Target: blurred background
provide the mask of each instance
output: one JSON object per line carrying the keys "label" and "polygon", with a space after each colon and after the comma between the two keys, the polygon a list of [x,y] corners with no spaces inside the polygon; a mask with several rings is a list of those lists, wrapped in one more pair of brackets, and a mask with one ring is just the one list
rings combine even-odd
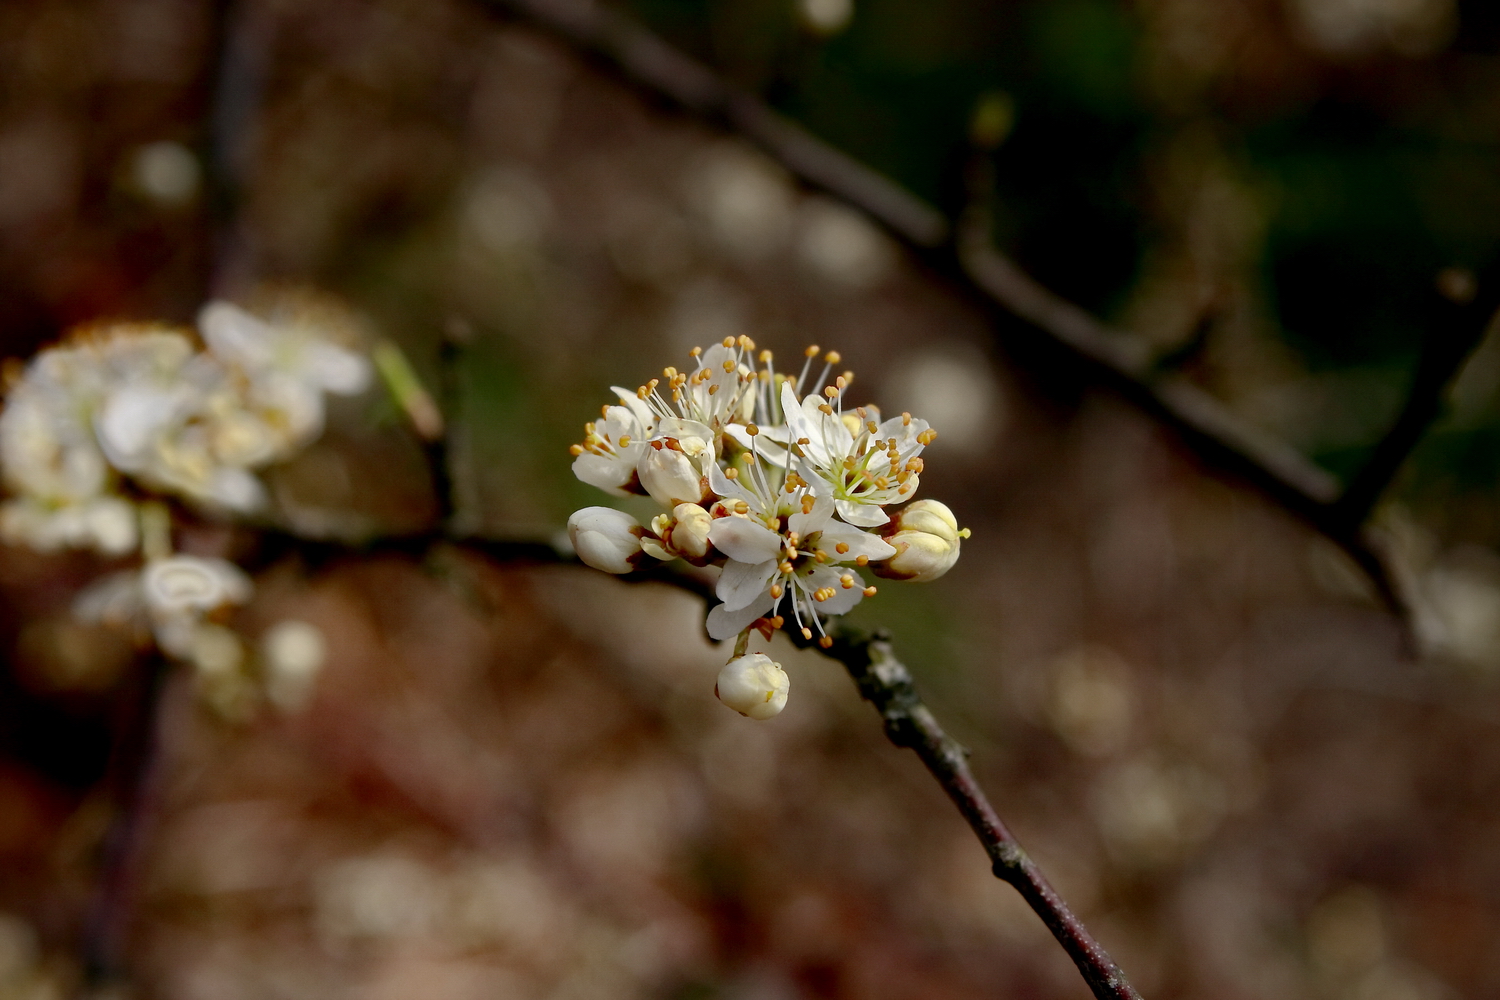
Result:
{"label": "blurred background", "polygon": [[[548,538],[599,494],[571,477],[567,448],[615,384],[637,385],[699,344],[745,333],[787,358],[810,342],[841,350],[867,400],[938,426],[922,485],[974,531],[956,570],[930,586],[884,587],[855,617],[894,629],[901,653],[1021,840],[1148,997],[1400,1000],[1500,997],[1500,697],[1500,337],[1484,339],[1375,518],[1414,603],[1415,656],[1348,557],[1250,488],[1205,466],[1171,433],[922,264],[858,212],[808,189],[747,143],[639,92],[550,34],[477,0],[12,0],[0,6],[0,354],[23,359],[76,323],[118,318],[189,322],[210,293],[251,303],[273,286],[315,290],[400,347],[432,385],[444,350],[457,357],[450,415],[460,524],[473,533]],[[0,549],[0,997],[283,998],[1082,998],[1086,988],[911,756],[890,747],[837,664],[774,644],[793,679],[790,707],[769,724],[740,719],[713,699],[714,650],[690,595],[576,569],[495,567],[453,550],[318,559],[256,544],[251,530],[203,524],[197,544],[253,555],[258,597],[235,621],[251,637],[290,614],[318,624],[330,642],[327,664],[299,705],[224,719],[180,672],[167,677],[144,781],[126,767],[147,665],[126,640],[71,618],[72,595],[108,567],[94,559]],[[1399,412],[1420,352],[1439,271],[1488,265],[1500,241],[1500,7],[1476,0],[639,0],[614,7],[951,216],[984,188],[996,243],[1040,280],[1124,330],[1243,419],[1347,479]],[[420,447],[394,404],[377,393],[341,403],[323,440],[270,475],[279,526],[303,535],[366,538],[430,526],[436,511]],[[105,924],[124,960],[101,982],[83,958]]]}

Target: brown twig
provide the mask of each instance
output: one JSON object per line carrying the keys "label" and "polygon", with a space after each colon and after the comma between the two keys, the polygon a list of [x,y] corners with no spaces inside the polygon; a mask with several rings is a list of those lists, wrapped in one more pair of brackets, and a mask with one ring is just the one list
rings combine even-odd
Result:
{"label": "brown twig", "polygon": [[[833,646],[819,651],[844,665],[864,699],[873,705],[882,718],[888,739],[895,745],[913,750],[956,806],[989,855],[995,875],[1017,890],[1071,957],[1098,1000],[1141,1000],[1123,972],[1065,903],[997,815],[968,766],[968,751],[944,731],[917,693],[909,670],[896,658],[888,635],[863,631],[841,625],[832,632]],[[789,632],[795,641],[805,645],[798,633]]]}
{"label": "brown twig", "polygon": [[994,246],[979,218],[953,223],[938,210],[871,169],[825,143],[624,16],[590,0],[478,0],[491,9],[523,18],[560,38],[634,86],[750,140],[806,184],[844,201],[902,241],[922,262],[989,307],[1024,321],[1034,332],[1071,353],[1105,381],[1174,430],[1206,462],[1247,482],[1345,549],[1371,579],[1384,604],[1404,621],[1408,607],[1380,550],[1359,524],[1346,521],[1351,508],[1338,506],[1339,481],[1295,449],[1241,419],[1209,393],[1180,376],[1157,372],[1151,349],[1139,337],[1110,327],[1040,284]]}

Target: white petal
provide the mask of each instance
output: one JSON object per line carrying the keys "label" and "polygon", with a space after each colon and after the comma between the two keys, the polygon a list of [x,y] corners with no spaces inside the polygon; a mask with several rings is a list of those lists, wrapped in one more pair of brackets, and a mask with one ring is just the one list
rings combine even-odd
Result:
{"label": "white petal", "polygon": [[874,527],[887,523],[890,519],[879,506],[841,499],[835,501],[835,506],[840,517],[847,523],[861,527]]}
{"label": "white petal", "polygon": [[817,484],[814,488],[814,503],[810,511],[804,515],[800,509],[789,518],[789,529],[804,539],[813,534],[825,530],[833,514],[834,504],[832,497],[825,491],[818,491],[817,486],[825,485],[819,480],[812,480]]}
{"label": "white petal", "polygon": [[200,310],[198,323],[205,341],[213,353],[224,359],[251,369],[268,368],[272,362],[272,330],[268,324],[237,306],[223,301],[213,301]]}
{"label": "white petal", "polygon": [[843,572],[824,565],[815,565],[798,575],[805,577],[808,591],[815,591],[821,588],[831,588],[834,592],[833,596],[822,602],[814,602],[813,606],[820,615],[838,615],[846,613],[863,599],[863,581],[856,576],[855,585],[847,590],[842,585]]}
{"label": "white petal", "polygon": [[708,614],[706,624],[710,637],[716,640],[725,640],[736,636],[747,628],[750,624],[770,611],[773,602],[767,594],[764,600],[755,602],[742,609],[730,612],[724,605],[717,605]]}
{"label": "white petal", "polygon": [[710,488],[715,495],[722,498],[744,500],[753,510],[761,511],[764,505],[761,499],[754,493],[743,486],[736,480],[730,480],[718,466],[717,462],[707,462]]}
{"label": "white petal", "polygon": [[753,564],[730,560],[724,567],[716,588],[716,595],[722,600],[726,610],[733,611],[748,606],[767,590],[776,574],[777,564],[775,558],[761,563]]}
{"label": "white petal", "polygon": [[306,346],[305,373],[310,381],[332,393],[343,395],[353,395],[364,391],[371,382],[373,371],[370,361],[362,355],[333,344],[314,342]]}
{"label": "white petal", "polygon": [[[834,521],[825,526],[820,534],[819,547],[833,556],[836,562],[852,562],[862,555],[873,561],[889,558],[896,553],[895,547],[881,537],[840,522]],[[837,553],[835,547],[840,544],[848,545],[847,553]]]}
{"label": "white petal", "polygon": [[731,516],[715,519],[709,530],[709,537],[716,548],[734,560],[745,563],[758,564],[777,556],[782,546],[782,537],[763,525],[744,517]]}
{"label": "white petal", "polygon": [[623,405],[630,410],[638,423],[643,436],[649,436],[652,432],[655,422],[655,416],[648,405],[635,393],[618,386],[610,387],[617,395]]}
{"label": "white petal", "polygon": [[622,487],[630,481],[635,472],[635,461],[625,461],[620,458],[610,457],[586,452],[576,457],[571,469],[579,480],[616,496],[625,496],[630,495]]}

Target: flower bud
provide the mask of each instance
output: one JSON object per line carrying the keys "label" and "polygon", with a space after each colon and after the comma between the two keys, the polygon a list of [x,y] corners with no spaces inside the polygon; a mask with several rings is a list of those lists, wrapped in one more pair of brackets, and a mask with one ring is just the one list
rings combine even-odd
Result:
{"label": "flower bud", "polygon": [[697,562],[706,559],[711,548],[708,534],[713,520],[701,505],[690,503],[676,505],[672,511],[673,523],[666,538],[670,546],[689,562]]}
{"label": "flower bud", "polygon": [[929,582],[942,576],[953,566],[959,556],[961,539],[969,536],[968,529],[958,529],[956,519],[949,508],[937,501],[924,499],[911,504],[896,513],[886,528],[888,542],[896,548],[896,554],[881,562],[871,564],[871,568],[879,577],[917,582]]}
{"label": "flower bud", "polygon": [[637,469],[641,484],[652,497],[664,506],[671,508],[682,503],[695,503],[703,497],[702,477],[692,460],[683,452],[672,447],[673,439],[653,440],[642,452]]}
{"label": "flower bud", "polygon": [[581,509],[569,517],[568,532],[574,548],[580,559],[589,566],[613,574],[629,573],[636,562],[643,558],[639,540],[644,531],[637,521],[628,514],[608,507],[595,506]]}
{"label": "flower bud", "polygon": [[715,689],[716,695],[726,706],[752,719],[765,720],[779,714],[785,706],[789,689],[789,678],[781,666],[762,653],[742,655],[730,661],[719,673]]}

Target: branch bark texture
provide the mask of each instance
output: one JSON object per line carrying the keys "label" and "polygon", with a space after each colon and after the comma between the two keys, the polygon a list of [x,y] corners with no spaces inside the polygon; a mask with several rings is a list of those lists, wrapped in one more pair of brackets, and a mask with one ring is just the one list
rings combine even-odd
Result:
{"label": "branch bark texture", "polygon": [[889,636],[840,626],[833,634],[833,646],[821,652],[844,665],[863,698],[876,707],[891,743],[914,751],[957,808],[989,854],[994,874],[1017,890],[1072,959],[1098,1000],[1140,1000],[1140,995],[1130,984],[1122,971],[1065,903],[1003,823],[969,768],[967,750],[946,733],[917,694],[910,672],[896,657]]}

